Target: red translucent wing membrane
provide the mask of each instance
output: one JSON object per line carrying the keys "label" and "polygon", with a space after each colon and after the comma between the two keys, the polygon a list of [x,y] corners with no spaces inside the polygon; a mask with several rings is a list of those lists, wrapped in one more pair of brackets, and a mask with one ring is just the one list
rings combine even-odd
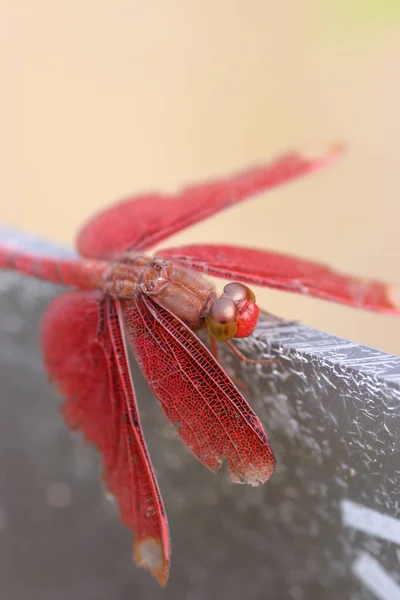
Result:
{"label": "red translucent wing membrane", "polygon": [[127,249],[141,251],[146,250],[175,233],[253,195],[257,194],[321,168],[334,160],[340,152],[340,148],[332,146],[323,149],[317,153],[293,152],[284,155],[266,164],[255,167],[231,176],[187,187],[175,195],[149,194],[126,199],[103,211],[88,222],[79,233],[77,241],[78,251],[84,256],[103,258],[115,257]]}
{"label": "red translucent wing membrane", "polygon": [[245,482],[254,485],[265,482],[274,470],[275,461],[260,421],[216,360],[195,334],[180,320],[150,297],[143,295],[124,309],[125,320],[131,345],[136,358],[151,388],[170,422],[175,426],[181,438],[201,462],[213,471],[217,471],[226,459],[232,480],[236,482]]}
{"label": "red translucent wing membrane", "polygon": [[214,276],[292,292],[346,304],[355,307],[385,313],[400,314],[400,294],[397,288],[382,282],[360,278],[336,272],[325,265],[269,251],[225,245],[189,245],[176,248],[167,248],[158,253],[160,257],[172,259],[187,267]]}
{"label": "red translucent wing membrane", "polygon": [[141,429],[126,353],[118,305],[94,292],[73,292],[61,296],[52,303],[45,315],[42,330],[42,338],[44,358],[49,375],[65,398],[63,410],[66,420],[71,427],[81,429],[87,440],[95,444],[103,455],[104,475],[108,488],[118,501],[122,522],[135,533],[134,554],[137,563],[149,569],[161,585],[165,585],[168,578],[170,553],[167,520],[157,484]]}

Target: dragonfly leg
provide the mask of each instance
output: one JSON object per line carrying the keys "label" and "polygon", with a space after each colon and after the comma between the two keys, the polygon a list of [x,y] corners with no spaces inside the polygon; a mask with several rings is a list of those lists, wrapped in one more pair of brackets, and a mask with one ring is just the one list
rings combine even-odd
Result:
{"label": "dragonfly leg", "polygon": [[237,358],[243,362],[247,364],[258,365],[258,364],[263,365],[269,365],[273,364],[279,366],[283,372],[287,372],[285,368],[280,360],[276,358],[266,359],[250,359],[245,356],[230,340],[225,342]]}
{"label": "dragonfly leg", "polygon": [[218,349],[216,341],[210,334],[209,336],[210,344],[210,348],[211,352],[217,361],[220,362],[218,354]]}
{"label": "dragonfly leg", "polygon": [[[234,383],[239,390],[243,393],[247,394],[249,390],[245,383],[238,377],[233,375],[229,375]],[[210,348],[211,352],[218,362],[221,364],[221,362],[219,358],[219,355],[217,343],[215,339],[210,334],[209,336],[210,344]]]}

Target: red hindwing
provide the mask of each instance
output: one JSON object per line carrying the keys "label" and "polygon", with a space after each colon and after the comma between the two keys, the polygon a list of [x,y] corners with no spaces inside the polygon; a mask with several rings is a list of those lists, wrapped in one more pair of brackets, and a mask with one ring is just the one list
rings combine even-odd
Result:
{"label": "red hindwing", "polygon": [[168,579],[170,552],[167,522],[163,505],[142,432],[127,358],[119,304],[94,292],[73,292],[62,295],[51,304],[44,318],[42,333],[44,359],[49,375],[65,398],[64,413],[66,420],[71,427],[81,429],[87,440],[95,444],[103,455],[104,475],[109,489],[118,501],[122,522],[135,533],[134,551],[136,563],[149,569],[162,586]]}

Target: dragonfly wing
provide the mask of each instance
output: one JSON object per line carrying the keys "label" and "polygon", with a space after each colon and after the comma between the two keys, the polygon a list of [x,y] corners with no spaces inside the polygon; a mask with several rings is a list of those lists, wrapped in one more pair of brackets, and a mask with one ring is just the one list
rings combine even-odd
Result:
{"label": "dragonfly wing", "polygon": [[385,313],[400,314],[400,294],[397,288],[386,283],[358,277],[337,272],[325,265],[319,263],[269,251],[225,245],[190,245],[177,248],[169,248],[159,251],[159,256],[173,260],[193,269],[214,276],[316,297],[349,305],[355,307]]}
{"label": "dragonfly wing", "polygon": [[100,258],[113,258],[127,249],[141,251],[148,249],[175,233],[253,195],[257,194],[316,170],[330,163],[339,153],[339,147],[328,147],[313,155],[300,152],[290,152],[270,162],[231,176],[187,187],[175,195],[150,194],[126,199],[101,212],[88,222],[79,233],[77,242],[78,252],[84,256]]}
{"label": "dragonfly wing", "polygon": [[143,295],[125,307],[124,312],[129,339],[136,358],[152,390],[169,420],[174,426],[182,439],[201,462],[213,471],[218,471],[226,459],[232,480],[236,482],[245,482],[254,485],[265,482],[274,470],[275,462],[266,435],[258,418],[220,365],[196,335],[180,320],[151,297]]}
{"label": "dragonfly wing", "polygon": [[73,292],[62,295],[51,304],[43,320],[42,339],[45,363],[50,376],[66,400],[62,411],[70,427],[82,430],[87,440],[95,444],[103,456],[104,476],[110,491],[117,498],[122,522],[135,533],[134,554],[137,563],[149,569],[161,585],[165,585],[168,577],[170,552],[167,522],[163,505],[142,432],[126,352],[125,342],[121,325],[120,305],[94,292]]}

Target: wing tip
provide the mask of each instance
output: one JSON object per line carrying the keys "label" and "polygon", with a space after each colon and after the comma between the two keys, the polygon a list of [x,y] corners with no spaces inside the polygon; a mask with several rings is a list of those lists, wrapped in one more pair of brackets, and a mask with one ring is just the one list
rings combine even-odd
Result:
{"label": "wing tip", "polygon": [[275,470],[276,464],[276,460],[272,453],[267,455],[266,459],[264,460],[263,464],[259,465],[251,464],[247,466],[245,470],[240,471],[231,469],[229,471],[232,482],[240,484],[248,484],[254,487],[267,482]]}
{"label": "wing tip", "polygon": [[161,538],[146,537],[135,540],[133,554],[136,565],[149,570],[151,574],[157,581],[161,587],[165,587],[168,581],[170,564],[169,556],[166,556],[164,545]]}
{"label": "wing tip", "polygon": [[392,285],[388,285],[386,288],[386,295],[388,302],[390,306],[393,310],[394,314],[400,314],[400,286]]}
{"label": "wing tip", "polygon": [[316,146],[303,149],[300,153],[301,157],[312,165],[313,170],[317,170],[332,163],[342,156],[346,148],[344,142],[340,141],[336,141],[328,144],[323,144],[319,146]]}

